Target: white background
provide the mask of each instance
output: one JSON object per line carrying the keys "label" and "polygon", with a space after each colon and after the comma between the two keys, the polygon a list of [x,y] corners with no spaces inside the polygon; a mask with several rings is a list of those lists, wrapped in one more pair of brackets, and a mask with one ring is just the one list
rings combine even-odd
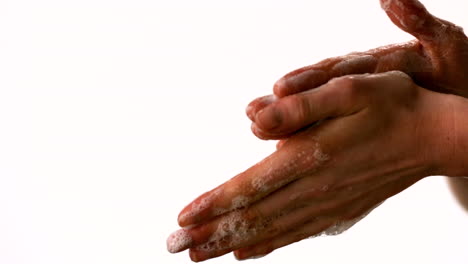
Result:
{"label": "white background", "polygon": [[[274,142],[263,142],[251,135],[244,108],[251,99],[270,92],[274,81],[290,70],[316,62],[327,57],[413,39],[392,25],[380,8],[377,0],[346,1],[252,0],[223,1],[99,0],[0,0],[0,264],[117,263],[190,263],[186,253],[172,255],[166,252],[165,237],[177,228],[176,218],[180,209],[201,193],[223,182],[263,158],[274,149]],[[386,202],[348,232],[338,237],[311,239],[289,246],[253,263],[468,263],[468,217],[453,199],[443,177],[431,177]],[[467,0],[428,1],[424,3],[436,14],[467,28]],[[208,263],[237,263],[231,254]]]}

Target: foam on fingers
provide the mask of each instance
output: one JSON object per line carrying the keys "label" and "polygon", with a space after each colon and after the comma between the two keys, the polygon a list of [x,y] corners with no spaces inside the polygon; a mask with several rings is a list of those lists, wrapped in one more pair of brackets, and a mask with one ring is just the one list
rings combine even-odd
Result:
{"label": "foam on fingers", "polygon": [[193,242],[192,238],[189,233],[188,230],[184,229],[180,229],[180,230],[173,232],[168,238],[166,242],[167,246],[167,250],[171,253],[176,253],[184,250],[188,248]]}
{"label": "foam on fingers", "polygon": [[212,208],[214,203],[219,197],[223,193],[220,187],[215,189],[202,195],[196,199],[185,208],[182,211],[179,215],[178,220],[180,226],[184,227],[192,225],[197,224],[199,219],[208,215],[211,214]]}

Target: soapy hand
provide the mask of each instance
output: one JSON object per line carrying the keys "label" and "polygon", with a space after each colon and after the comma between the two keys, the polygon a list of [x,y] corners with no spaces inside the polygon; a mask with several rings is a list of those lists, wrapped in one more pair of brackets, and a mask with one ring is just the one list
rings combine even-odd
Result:
{"label": "soapy hand", "polygon": [[[254,122],[259,111],[279,98],[318,87],[333,78],[349,74],[376,73],[396,70],[406,72],[418,85],[434,91],[454,94],[468,97],[468,39],[462,29],[447,21],[437,18],[430,14],[418,0],[380,0],[382,7],[396,26],[418,38],[408,43],[391,45],[363,52],[353,53],[345,56],[327,59],[319,63],[296,70],[282,77],[274,86],[274,95],[265,96],[252,101],[247,108],[247,115]],[[298,129],[309,125],[302,123],[291,123],[291,127],[276,135],[270,133],[258,135],[266,139],[285,138]]]}
{"label": "soapy hand", "polygon": [[290,103],[278,104],[276,108],[266,108],[264,114],[276,116],[281,120],[287,120],[291,114],[289,105],[299,105],[302,117],[314,125],[288,138],[278,150],[264,160],[211,191],[204,194],[188,205],[179,215],[179,224],[184,228],[172,234],[168,239],[168,250],[174,253],[189,249],[192,261],[201,261],[234,251],[237,258],[242,259],[267,254],[276,249],[322,232],[337,233],[347,228],[381,202],[407,188],[422,178],[437,173],[441,162],[451,155],[451,129],[453,110],[452,95],[437,93],[419,87],[403,72],[388,72],[377,74],[353,75],[336,78],[317,88],[283,98]]}

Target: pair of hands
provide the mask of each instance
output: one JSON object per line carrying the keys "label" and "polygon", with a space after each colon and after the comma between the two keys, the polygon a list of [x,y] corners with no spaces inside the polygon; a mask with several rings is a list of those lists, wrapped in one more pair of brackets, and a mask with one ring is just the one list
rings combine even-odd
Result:
{"label": "pair of hands", "polygon": [[201,261],[234,251],[238,260],[267,254],[276,249],[327,230],[333,233],[350,226],[358,218],[386,199],[407,188],[424,177],[436,174],[457,175],[462,173],[455,165],[457,125],[461,109],[467,109],[463,98],[453,95],[468,96],[468,41],[462,30],[450,23],[434,17],[416,0],[381,0],[382,7],[397,26],[418,39],[405,44],[388,46],[368,51],[330,59],[289,73],[274,85],[274,95],[258,98],[249,105],[246,113],[253,122],[252,131],[261,139],[280,139],[277,150],[264,160],[211,191],[204,194],[187,206],[179,216],[179,224],[184,228],[172,234],[168,240],[168,251],[178,252],[189,248],[192,261]]}

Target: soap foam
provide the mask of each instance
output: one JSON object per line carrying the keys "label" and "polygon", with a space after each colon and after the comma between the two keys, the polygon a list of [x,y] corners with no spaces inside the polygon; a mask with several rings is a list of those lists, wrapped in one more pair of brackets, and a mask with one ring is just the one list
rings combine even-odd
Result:
{"label": "soap foam", "polygon": [[265,220],[261,221],[249,220],[245,218],[242,211],[234,211],[219,221],[217,229],[210,237],[206,243],[197,247],[197,250],[212,251],[230,249],[243,243],[256,236],[260,230],[264,230],[269,222]]}
{"label": "soap foam", "polygon": [[312,238],[320,236],[334,236],[339,235],[343,233],[360,221],[364,218],[372,211],[383,203],[384,202],[381,202],[367,211],[363,214],[351,220],[338,222],[334,224],[325,230],[318,234],[311,237]]}
{"label": "soap foam", "polygon": [[250,200],[248,197],[241,195],[240,195],[236,197],[232,200],[231,206],[229,211],[236,210],[234,209],[239,209],[245,207],[250,204]]}
{"label": "soap foam", "polygon": [[[197,215],[208,208],[213,204],[213,200],[217,199],[222,192],[223,191],[219,188],[218,188],[214,190],[209,194],[198,201],[192,203],[192,208],[180,216],[180,219],[185,220],[183,219],[191,218],[196,215]],[[222,213],[220,213],[221,212],[213,212],[217,215]],[[222,212],[224,214],[225,210]]]}
{"label": "soap foam", "polygon": [[192,238],[189,233],[186,229],[181,229],[177,231],[176,231],[169,236],[167,240],[167,250],[171,253],[176,253],[189,247],[192,243]]}
{"label": "soap foam", "polygon": [[236,211],[223,218],[218,224],[217,229],[211,236],[208,241],[204,244],[197,247],[198,250],[210,251],[217,250],[221,250],[226,249],[241,241],[246,239],[250,234],[255,232],[255,229],[249,229],[249,223],[244,219],[239,211]]}
{"label": "soap foam", "polygon": [[315,159],[316,166],[320,165],[326,161],[330,159],[330,156],[322,151],[318,142],[317,144],[316,142],[315,146],[313,156]]}
{"label": "soap foam", "polygon": [[[269,191],[275,190],[295,180],[299,177],[304,175],[304,173],[311,173],[319,167],[325,162],[329,160],[330,156],[322,151],[319,143],[315,141],[314,147],[306,150],[298,151],[297,154],[287,161],[280,167],[268,164],[266,173],[254,177],[251,183],[251,185],[255,191],[263,193]],[[265,160],[261,162],[270,162]]]}

